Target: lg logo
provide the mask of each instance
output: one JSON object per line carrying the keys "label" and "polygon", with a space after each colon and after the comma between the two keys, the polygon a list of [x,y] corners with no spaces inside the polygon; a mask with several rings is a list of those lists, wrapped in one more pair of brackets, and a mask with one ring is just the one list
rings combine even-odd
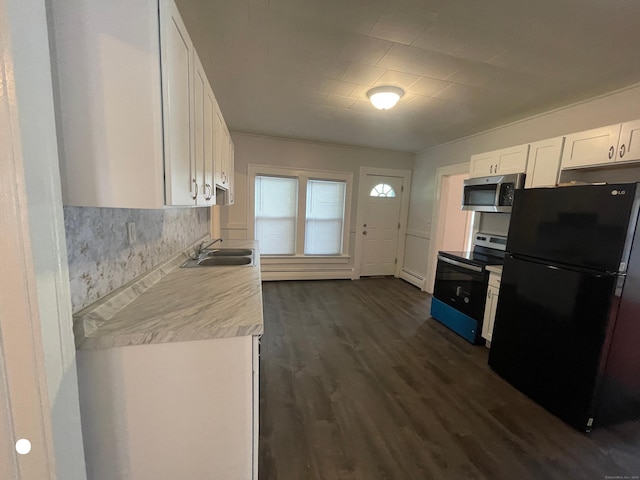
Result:
{"label": "lg logo", "polygon": [[625,195],[626,193],[626,191],[624,190],[612,190],[611,193],[611,195],[615,196],[618,195]]}

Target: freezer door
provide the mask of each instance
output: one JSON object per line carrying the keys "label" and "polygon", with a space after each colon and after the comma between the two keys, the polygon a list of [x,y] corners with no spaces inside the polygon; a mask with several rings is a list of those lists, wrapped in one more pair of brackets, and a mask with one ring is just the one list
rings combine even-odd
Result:
{"label": "freezer door", "polygon": [[490,366],[507,381],[551,412],[578,429],[585,430],[590,429],[589,418],[593,416],[593,403],[600,361],[605,340],[608,317],[617,276],[595,274],[526,261],[509,256],[505,259],[489,360]]}
{"label": "freezer door", "polygon": [[596,270],[614,272],[619,271],[629,234],[633,233],[638,206],[635,201],[637,183],[529,189],[516,191],[508,236],[507,251],[513,254],[541,259],[549,263],[573,265]]}

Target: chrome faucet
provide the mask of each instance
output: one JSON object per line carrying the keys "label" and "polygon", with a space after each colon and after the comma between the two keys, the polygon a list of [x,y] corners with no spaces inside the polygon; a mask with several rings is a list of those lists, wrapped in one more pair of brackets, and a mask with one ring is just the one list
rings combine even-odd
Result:
{"label": "chrome faucet", "polygon": [[197,259],[202,253],[202,252],[208,248],[212,245],[218,242],[222,242],[224,240],[221,238],[216,238],[207,243],[208,242],[201,242],[199,246],[197,247],[196,248],[193,259]]}

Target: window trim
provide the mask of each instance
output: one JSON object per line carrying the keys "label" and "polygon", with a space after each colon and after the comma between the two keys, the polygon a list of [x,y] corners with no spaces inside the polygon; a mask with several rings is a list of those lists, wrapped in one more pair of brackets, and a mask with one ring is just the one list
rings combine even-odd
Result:
{"label": "window trim", "polygon": [[[313,262],[326,263],[339,261],[340,263],[349,258],[350,223],[352,203],[353,173],[347,172],[317,170],[253,164],[248,164],[248,194],[247,217],[248,238],[255,238],[255,176],[265,176],[298,178],[298,213],[296,229],[295,255],[269,255],[261,254],[261,258],[265,260],[274,259],[279,263],[283,262],[300,263],[300,259],[307,259]],[[304,255],[304,249],[306,221],[307,180],[321,180],[341,182],[345,182],[345,206],[342,245],[342,252],[338,255]]]}

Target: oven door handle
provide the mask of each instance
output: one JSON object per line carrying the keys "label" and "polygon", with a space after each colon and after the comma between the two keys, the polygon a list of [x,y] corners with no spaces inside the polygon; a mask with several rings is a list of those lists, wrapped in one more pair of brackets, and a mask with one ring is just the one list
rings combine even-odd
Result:
{"label": "oven door handle", "polygon": [[458,266],[465,269],[477,272],[482,272],[484,268],[473,265],[467,264],[463,262],[454,260],[440,255],[438,255],[438,259],[443,261],[444,262],[449,263],[453,265]]}

